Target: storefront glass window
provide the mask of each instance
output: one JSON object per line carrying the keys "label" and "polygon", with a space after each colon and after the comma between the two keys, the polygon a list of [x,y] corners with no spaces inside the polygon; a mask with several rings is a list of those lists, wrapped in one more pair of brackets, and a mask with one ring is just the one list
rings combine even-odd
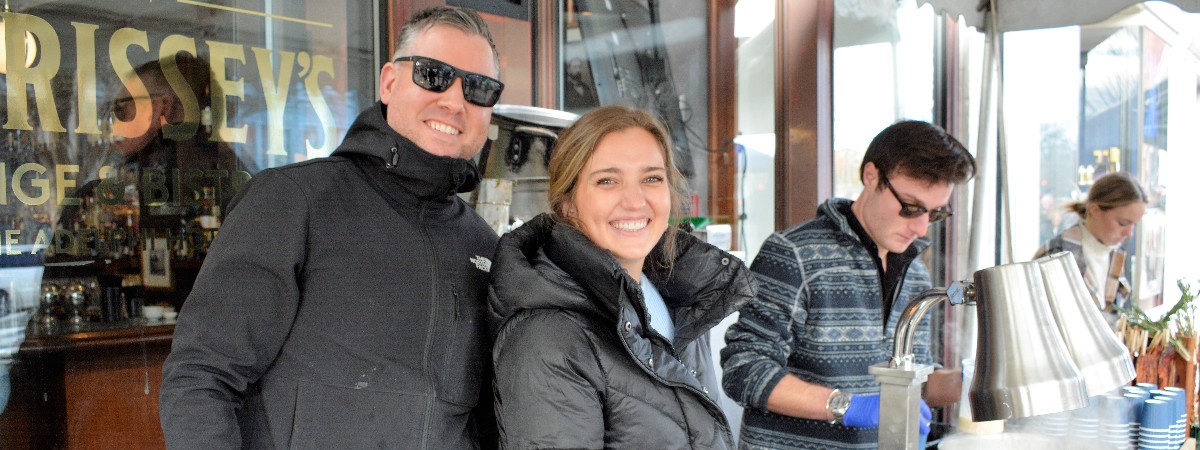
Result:
{"label": "storefront glass window", "polygon": [[[1005,33],[1005,137],[1008,156],[1005,178],[1011,200],[1013,260],[1027,260],[1042,242],[1081,221],[1077,214],[1063,210],[1068,203],[1085,200],[1094,182],[1105,174],[1121,171],[1133,175],[1148,196],[1146,214],[1120,246],[1128,255],[1123,272],[1140,307],[1148,309],[1161,304],[1173,305],[1180,295],[1175,281],[1194,279],[1197,266],[1194,262],[1195,240],[1181,233],[1167,233],[1168,228],[1186,229],[1196,214],[1167,206],[1168,185],[1179,193],[1197,185],[1187,168],[1195,158],[1196,133],[1182,124],[1193,123],[1197,115],[1197,56],[1186,33],[1177,33],[1193,20],[1176,8],[1150,4],[1133,6],[1110,21],[1079,27]],[[1142,26],[1128,26],[1129,17],[1138,17]]]}
{"label": "storefront glass window", "polygon": [[834,45],[833,143],[834,149],[834,197],[855,199],[862,188],[859,172],[862,157],[872,138],[880,131],[898,120],[906,119],[933,121],[935,84],[934,69],[939,60],[935,52],[936,14],[930,5],[918,7],[913,0],[895,2],[835,2]]}
{"label": "storefront glass window", "polygon": [[[67,410],[88,404],[66,380],[62,352],[84,337],[97,339],[102,333],[170,334],[170,320],[159,318],[157,306],[179,310],[233,197],[260,170],[331,154],[360,110],[374,102],[379,55],[379,2],[284,0],[38,1],[7,0],[0,15],[0,88],[3,98],[0,108],[0,222],[5,230],[0,255],[0,368],[5,375],[13,367],[11,400],[0,420],[0,447],[21,447],[26,442],[53,448],[82,445],[111,448],[144,448],[162,445],[157,425],[157,369],[137,369],[141,398],[95,401],[144,402],[146,433],[108,430],[87,418],[100,412]],[[66,374],[105,369],[102,355],[122,350],[100,346],[87,356],[100,366],[67,367]],[[99,377],[96,382],[109,386],[111,378]]]}
{"label": "storefront glass window", "polygon": [[744,214],[738,248],[746,251],[746,261],[753,261],[763,243],[775,229],[775,168],[776,146],[775,123],[775,70],[776,2],[772,0],[739,0],[735,14],[735,33],[738,38],[738,136],[734,139],[738,146],[737,196],[739,213]]}
{"label": "storefront glass window", "polygon": [[675,164],[687,178],[692,196],[684,206],[684,216],[707,216],[707,134],[708,130],[707,79],[707,5],[703,2],[680,0],[576,0],[564,3],[561,18],[563,29],[561,47],[562,109],[579,114],[596,106],[623,103],[643,108],[656,113],[667,127],[675,150]]}
{"label": "storefront glass window", "polygon": [[[1078,217],[1064,215],[1064,205],[1080,198],[1077,170],[1081,161],[1079,124],[1080,106],[1079,27],[1058,28],[1005,33],[1004,38],[1004,99],[1006,148],[1008,165],[1005,170],[1013,224],[1028,224],[1010,227],[1014,261],[1030,260],[1042,243],[1076,222]],[[1114,70],[1136,70],[1137,64],[1127,65],[1115,60],[1098,63]]]}

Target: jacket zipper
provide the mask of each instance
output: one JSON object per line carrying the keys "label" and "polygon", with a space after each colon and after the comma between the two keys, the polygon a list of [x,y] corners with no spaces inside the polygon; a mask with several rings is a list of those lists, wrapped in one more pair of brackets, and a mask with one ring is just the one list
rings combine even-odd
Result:
{"label": "jacket zipper", "polygon": [[[448,342],[452,344],[456,344],[459,313],[459,294],[455,284],[451,283],[450,288],[452,296],[450,306],[454,313],[454,320],[449,328],[449,338]],[[442,380],[449,380],[449,373],[451,366],[448,362],[456,345],[451,345],[447,350],[443,358],[443,365]]]}
{"label": "jacket zipper", "polygon": [[[430,367],[430,358],[437,321],[437,313],[439,308],[438,271],[438,262],[435,256],[430,258],[431,270],[430,276],[431,304],[428,320],[429,326],[427,331],[424,349],[422,366],[425,373],[429,373]],[[435,383],[430,383],[428,390],[428,397],[423,422],[420,449],[429,448],[428,438],[431,418],[432,418],[434,402],[436,395]],[[419,212],[418,219],[421,230],[422,237],[431,256],[435,253],[436,249],[431,240],[426,225],[426,214],[428,202],[422,200]]]}
{"label": "jacket zipper", "polygon": [[[701,399],[701,401],[711,413],[715,412],[714,416],[722,427],[722,434],[726,437],[728,441],[732,442],[732,435],[728,421],[723,412],[713,399],[706,393],[688,384],[664,378],[660,375],[653,368],[647,367],[648,371],[652,377],[669,386],[676,388],[682,388],[691,392]],[[639,360],[633,353],[627,342],[622,337],[621,343],[626,352],[627,356],[635,360],[644,367],[644,362]],[[668,347],[673,357],[678,361],[679,355],[672,343]],[[644,303],[643,295],[639,292],[634,295]],[[618,320],[618,334],[621,334],[620,325],[620,320]],[[665,337],[659,335],[660,339],[666,341]],[[652,330],[647,323],[643,325]],[[690,431],[689,433],[689,441],[692,437]]]}

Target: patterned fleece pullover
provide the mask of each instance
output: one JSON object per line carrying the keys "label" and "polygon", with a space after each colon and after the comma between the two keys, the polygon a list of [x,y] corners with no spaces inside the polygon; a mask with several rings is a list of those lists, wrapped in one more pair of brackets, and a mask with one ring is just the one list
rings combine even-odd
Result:
{"label": "patterned fleece pullover", "polygon": [[[722,350],[723,388],[730,397],[745,407],[740,438],[741,448],[802,449],[865,449],[877,447],[877,429],[854,428],[779,415],[766,411],[767,397],[787,372],[805,381],[841,389],[852,394],[878,393],[878,384],[868,372],[868,366],[887,361],[892,352],[895,329],[906,305],[922,291],[931,287],[928,271],[917,257],[930,243],[921,237],[904,253],[913,261],[906,267],[889,268],[893,270],[905,270],[885,326],[884,322],[881,275],[867,246],[852,229],[844,212],[852,201],[832,198],[821,205],[816,218],[769,236],[750,267],[760,284],[757,298],[741,308],[739,320],[726,333],[727,346]],[[917,362],[931,364],[929,315],[920,323],[913,343]]]}

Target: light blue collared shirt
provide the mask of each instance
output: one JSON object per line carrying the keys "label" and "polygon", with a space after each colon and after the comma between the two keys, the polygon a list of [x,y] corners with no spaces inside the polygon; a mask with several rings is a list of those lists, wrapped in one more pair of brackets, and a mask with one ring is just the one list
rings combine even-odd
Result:
{"label": "light blue collared shirt", "polygon": [[641,279],[641,288],[650,320],[650,327],[673,343],[675,332],[675,327],[663,298],[655,286],[649,281],[647,276],[643,273]]}

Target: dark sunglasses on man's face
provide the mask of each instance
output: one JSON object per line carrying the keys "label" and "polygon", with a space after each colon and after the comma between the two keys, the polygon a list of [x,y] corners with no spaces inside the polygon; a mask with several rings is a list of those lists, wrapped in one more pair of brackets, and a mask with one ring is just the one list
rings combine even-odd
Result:
{"label": "dark sunglasses on man's face", "polygon": [[145,96],[128,96],[114,99],[111,104],[111,110],[116,118],[121,121],[128,121],[133,120],[136,112],[135,105],[135,100],[147,99],[152,100],[166,94],[158,93],[152,93]]}
{"label": "dark sunglasses on man's face", "polygon": [[944,207],[930,210],[922,206],[908,203],[902,200],[897,192],[886,178],[881,178],[882,182],[892,194],[901,206],[899,215],[904,218],[917,218],[924,214],[929,213],[929,223],[938,222],[952,216],[953,212],[948,207]]}
{"label": "dark sunglasses on man's face", "polygon": [[462,70],[448,64],[435,59],[421,56],[406,56],[395,58],[393,62],[409,61],[413,63],[412,78],[413,82],[424,89],[434,92],[444,92],[454,83],[455,78],[462,78],[462,85],[464,97],[470,103],[484,107],[491,107],[497,103],[504,87],[503,83],[493,78],[479,74]]}

